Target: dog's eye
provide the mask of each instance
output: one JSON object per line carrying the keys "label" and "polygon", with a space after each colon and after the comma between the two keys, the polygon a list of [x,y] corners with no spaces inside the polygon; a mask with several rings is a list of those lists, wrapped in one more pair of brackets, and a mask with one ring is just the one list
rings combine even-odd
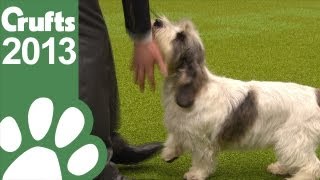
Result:
{"label": "dog's eye", "polygon": [[176,38],[177,40],[184,41],[186,37],[186,36],[185,32],[181,31],[182,32],[179,32],[176,34]]}

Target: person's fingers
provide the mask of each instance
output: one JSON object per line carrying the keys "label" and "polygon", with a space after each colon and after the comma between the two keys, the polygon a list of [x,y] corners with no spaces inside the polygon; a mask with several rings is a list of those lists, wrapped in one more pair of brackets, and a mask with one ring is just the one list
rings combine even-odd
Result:
{"label": "person's fingers", "polygon": [[150,67],[146,69],[146,72],[149,83],[152,90],[153,91],[155,91],[155,86],[154,71],[154,67],[152,64]]}
{"label": "person's fingers", "polygon": [[144,67],[139,67],[138,72],[138,84],[140,88],[140,91],[143,92],[144,92],[145,82],[145,71]]}
{"label": "person's fingers", "polygon": [[161,72],[163,76],[167,76],[167,67],[158,49],[156,48],[159,48],[155,45],[154,53],[155,57],[155,59],[159,67],[160,71]]}
{"label": "person's fingers", "polygon": [[159,67],[160,71],[162,74],[162,75],[166,77],[168,75],[167,68],[167,67],[162,58],[160,57],[161,58],[157,60],[158,62]]}

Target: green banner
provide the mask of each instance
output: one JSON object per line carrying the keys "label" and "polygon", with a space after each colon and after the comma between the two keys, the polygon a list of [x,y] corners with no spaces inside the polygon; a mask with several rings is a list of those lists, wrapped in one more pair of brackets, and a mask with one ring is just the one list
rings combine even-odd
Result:
{"label": "green banner", "polygon": [[78,0],[72,0],[65,1],[61,0],[50,1],[43,0],[0,0],[0,41],[1,45],[0,52],[0,179],[92,179],[101,172],[105,165],[107,157],[106,149],[102,140],[90,134],[93,122],[90,110],[78,97]]}

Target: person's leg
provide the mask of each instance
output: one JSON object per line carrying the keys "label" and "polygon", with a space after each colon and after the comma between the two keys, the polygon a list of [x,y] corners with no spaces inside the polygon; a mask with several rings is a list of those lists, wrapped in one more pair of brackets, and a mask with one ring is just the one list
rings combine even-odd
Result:
{"label": "person's leg", "polygon": [[115,71],[112,53],[106,27],[97,0],[80,0],[79,3],[79,60],[79,98],[88,105],[92,112],[94,120],[92,134],[96,135],[104,141],[108,150],[108,159],[108,164],[103,172],[99,177],[99,179],[106,179],[108,173],[108,179],[116,179],[119,175],[117,168],[113,165],[109,164],[113,151],[112,153],[111,133],[117,122],[118,118],[118,108],[117,95],[117,85],[115,75]]}
{"label": "person's leg", "polygon": [[[79,51],[80,56],[79,69],[79,93],[80,99],[86,103],[92,111],[94,120],[92,134],[99,136],[106,144],[109,154],[108,163],[110,159],[115,163],[119,163],[128,164],[137,163],[149,157],[161,148],[161,144],[157,143],[136,147],[128,145],[120,136],[116,131],[119,123],[119,115],[118,94],[113,57],[106,26],[99,6],[98,0],[79,0],[79,37],[80,47]],[[115,167],[109,164],[105,169],[115,169]]]}

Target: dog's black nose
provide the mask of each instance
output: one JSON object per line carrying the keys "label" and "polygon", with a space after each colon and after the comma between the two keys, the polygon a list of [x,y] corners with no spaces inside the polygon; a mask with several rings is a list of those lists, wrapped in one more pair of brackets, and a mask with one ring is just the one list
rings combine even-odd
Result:
{"label": "dog's black nose", "polygon": [[156,19],[154,23],[154,26],[157,27],[162,27],[163,26],[163,22],[159,19]]}

